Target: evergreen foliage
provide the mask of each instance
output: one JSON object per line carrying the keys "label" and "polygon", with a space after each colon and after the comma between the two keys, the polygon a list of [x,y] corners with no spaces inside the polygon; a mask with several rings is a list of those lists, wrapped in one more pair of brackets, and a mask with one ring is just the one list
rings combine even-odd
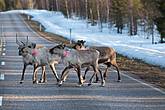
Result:
{"label": "evergreen foliage", "polygon": [[122,33],[124,26],[127,26],[129,30],[129,35],[134,35],[138,34],[138,25],[140,25],[144,27],[144,32],[147,31],[153,34],[154,29],[154,25],[157,25],[157,28],[160,33],[161,37],[161,42],[164,42],[165,36],[165,1],[163,0],[0,0],[0,9],[1,11],[14,9],[28,9],[32,8],[39,9],[45,9],[50,10],[59,11],[63,12],[66,17],[70,18],[74,15],[75,17],[75,15],[82,19],[86,19],[88,24],[94,25],[98,24],[99,27],[102,32],[103,24],[104,23],[108,23],[108,28],[110,29],[112,25],[116,27],[117,29],[117,33]]}

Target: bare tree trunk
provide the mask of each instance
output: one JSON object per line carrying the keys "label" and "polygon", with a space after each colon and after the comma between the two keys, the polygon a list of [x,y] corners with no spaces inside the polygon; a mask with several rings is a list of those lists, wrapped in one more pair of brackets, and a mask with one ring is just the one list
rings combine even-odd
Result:
{"label": "bare tree trunk", "polygon": [[108,25],[108,28],[110,28],[110,2],[111,1],[107,0],[107,16],[106,21]]}
{"label": "bare tree trunk", "polygon": [[133,22],[134,26],[134,30],[133,33],[134,31],[133,35],[137,35],[137,20],[135,16],[134,19],[134,24]]}
{"label": "bare tree trunk", "polygon": [[75,4],[77,15],[80,17],[81,14],[79,13],[81,13],[79,7],[80,9],[80,2],[79,4],[80,0],[75,0]]}
{"label": "bare tree trunk", "polygon": [[65,0],[65,5],[67,14],[67,18],[69,18],[69,13],[68,4],[68,0]]}
{"label": "bare tree trunk", "polygon": [[130,16],[130,28],[129,32],[130,30],[130,35],[133,35],[133,24],[134,26],[133,22],[134,24],[133,19],[134,19],[133,16],[133,5],[132,0],[129,0],[129,4]]}
{"label": "bare tree trunk", "polygon": [[90,7],[90,18],[92,23],[91,24],[93,27],[94,23],[94,18],[92,9]]}
{"label": "bare tree trunk", "polygon": [[56,11],[59,11],[59,4],[58,0],[56,0]]}
{"label": "bare tree trunk", "polygon": [[49,1],[50,0],[45,0],[45,8],[46,10],[50,10]]}
{"label": "bare tree trunk", "polygon": [[86,13],[86,17],[87,27],[88,29],[88,2],[89,1],[85,0],[85,8],[86,12],[84,13]]}
{"label": "bare tree trunk", "polygon": [[109,18],[110,12],[109,13],[110,9],[109,4],[109,0],[107,0],[107,20],[106,18],[107,24],[109,22]]}
{"label": "bare tree trunk", "polygon": [[74,12],[74,8],[73,10],[74,7],[73,4],[73,0],[69,1],[71,2],[70,5],[71,15],[71,17]]}
{"label": "bare tree trunk", "polygon": [[102,27],[101,20],[100,9],[99,5],[101,1],[97,1],[97,12],[98,24],[100,30],[102,33]]}
{"label": "bare tree trunk", "polygon": [[154,44],[155,43],[154,38],[154,22],[152,22],[151,30],[152,38],[152,44]]}

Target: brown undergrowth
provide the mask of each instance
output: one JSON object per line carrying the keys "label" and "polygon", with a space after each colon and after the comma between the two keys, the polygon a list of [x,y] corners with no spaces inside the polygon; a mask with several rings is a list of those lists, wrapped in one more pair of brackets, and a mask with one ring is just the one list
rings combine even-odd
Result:
{"label": "brown undergrowth", "polygon": [[[117,62],[121,71],[126,71],[132,74],[134,74],[136,75],[142,79],[150,83],[155,85],[156,86],[163,88],[165,88],[165,68],[162,68],[155,66],[147,64],[144,62],[140,60],[134,59],[130,59],[121,55],[118,54],[117,57]],[[69,45],[69,40],[61,36],[46,32],[44,32],[44,28],[42,26],[42,31],[39,31],[39,23],[35,21],[27,20],[27,19],[26,15],[22,15],[27,24],[40,35],[45,38],[56,43],[60,43],[62,42]]]}

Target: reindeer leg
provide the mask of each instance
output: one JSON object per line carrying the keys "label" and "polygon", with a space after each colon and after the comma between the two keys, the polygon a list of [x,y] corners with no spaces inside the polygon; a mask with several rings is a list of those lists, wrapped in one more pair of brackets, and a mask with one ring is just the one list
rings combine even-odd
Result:
{"label": "reindeer leg", "polygon": [[24,64],[22,74],[20,82],[20,84],[22,84],[24,79],[24,74],[27,66],[28,65]]}
{"label": "reindeer leg", "polygon": [[46,75],[45,68],[47,67],[43,66],[42,67],[42,72],[41,77],[39,82],[41,83],[45,83],[46,81]]}
{"label": "reindeer leg", "polygon": [[95,66],[92,65],[94,72],[92,76],[89,81],[88,86],[92,85],[93,79],[93,78],[96,74],[96,71]]}
{"label": "reindeer leg", "polygon": [[44,82],[47,82],[46,72],[45,69],[46,71],[46,66],[44,66]]}
{"label": "reindeer leg", "polygon": [[58,85],[61,86],[64,81],[64,79],[65,81],[67,76],[68,76],[69,69],[73,68],[73,67],[69,65],[70,66],[65,67],[65,68],[62,72],[60,81],[59,81]]}
{"label": "reindeer leg", "polygon": [[92,83],[93,77],[98,74],[98,70],[99,71],[101,78],[101,82],[102,80],[101,85],[102,86],[106,85],[105,84],[105,79],[104,81],[102,73],[100,69],[94,66],[92,66],[94,71],[94,73],[89,81],[91,82],[88,84],[89,87]]}
{"label": "reindeer leg", "polygon": [[57,74],[54,64],[51,64],[50,67],[58,83],[60,81]]}
{"label": "reindeer leg", "polygon": [[64,79],[61,81],[65,82],[67,77],[68,77],[69,70],[68,70],[66,71],[65,71],[62,79]]}
{"label": "reindeer leg", "polygon": [[111,64],[116,68],[118,75],[118,82],[121,82],[121,75],[120,77],[119,69],[117,64]]}
{"label": "reindeer leg", "polygon": [[83,78],[84,82],[86,78],[85,78],[87,73],[90,69],[90,66],[88,66],[85,71]]}
{"label": "reindeer leg", "polygon": [[[80,79],[81,77],[81,82],[83,82],[84,84],[85,80],[81,74]],[[74,68],[74,69],[78,74],[78,72],[77,68]]]}
{"label": "reindeer leg", "polygon": [[103,77],[104,77],[104,80],[106,80],[107,75],[108,71],[109,67],[110,69],[111,63],[106,63],[107,67],[105,70]]}
{"label": "reindeer leg", "polygon": [[96,73],[94,72],[92,76],[89,81],[88,86],[92,85],[93,80],[93,76],[94,77]]}
{"label": "reindeer leg", "polygon": [[37,73],[39,68],[37,64],[34,64],[33,79],[31,80],[33,80],[33,84],[38,83],[37,78]]}
{"label": "reindeer leg", "polygon": [[[100,69],[98,69],[101,77],[101,86],[104,87],[105,85],[105,79],[103,77],[102,73]],[[97,71],[96,70],[97,73],[96,74],[99,72]]]}
{"label": "reindeer leg", "polygon": [[79,84],[77,85],[82,86],[83,82],[82,81],[81,73],[80,66],[77,65],[77,73],[79,80]]}
{"label": "reindeer leg", "polygon": [[[100,81],[98,75],[99,74],[94,75],[96,76],[96,80],[95,83],[98,83]],[[102,75],[102,73],[100,69],[98,69],[99,73],[101,73]]]}

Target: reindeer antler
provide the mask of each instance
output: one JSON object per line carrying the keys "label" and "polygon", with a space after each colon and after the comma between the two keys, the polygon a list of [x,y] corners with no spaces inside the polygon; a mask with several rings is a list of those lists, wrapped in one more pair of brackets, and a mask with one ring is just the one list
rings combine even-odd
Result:
{"label": "reindeer antler", "polygon": [[21,44],[18,40],[17,36],[17,32],[16,34],[16,42],[18,45],[22,45]]}
{"label": "reindeer antler", "polygon": [[29,37],[27,36],[26,46],[27,44],[28,46]]}

